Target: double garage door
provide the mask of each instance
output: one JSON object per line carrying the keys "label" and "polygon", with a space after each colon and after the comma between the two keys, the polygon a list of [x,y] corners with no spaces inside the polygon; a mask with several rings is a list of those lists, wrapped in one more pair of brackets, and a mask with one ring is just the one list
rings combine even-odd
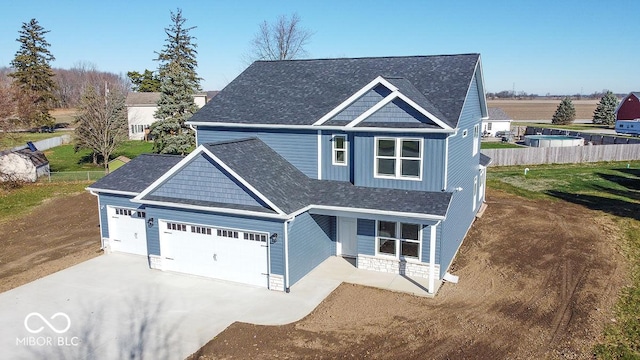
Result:
{"label": "double garage door", "polygon": [[264,233],[166,221],[160,219],[159,224],[161,254],[163,258],[163,269],[178,272],[220,279],[254,285],[263,287],[267,287],[267,258],[267,244],[268,234]]}
{"label": "double garage door", "polygon": [[111,251],[128,253],[147,256],[146,230],[146,223],[145,219],[146,215],[144,211],[134,209],[108,206],[107,209],[109,234]]}

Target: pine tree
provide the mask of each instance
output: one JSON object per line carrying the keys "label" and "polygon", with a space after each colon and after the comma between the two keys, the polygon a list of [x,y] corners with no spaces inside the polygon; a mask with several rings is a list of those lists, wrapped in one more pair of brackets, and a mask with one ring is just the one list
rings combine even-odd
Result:
{"label": "pine tree", "polygon": [[158,109],[153,116],[159,120],[150,127],[150,132],[154,139],[154,150],[159,153],[183,154],[189,151],[195,143],[195,137],[193,131],[184,124],[198,109],[193,100],[193,94],[200,89],[200,79],[195,71],[197,67],[195,38],[188,33],[196,27],[184,27],[186,20],[182,15],[182,11],[178,8],[177,13],[171,12],[172,26],[164,29],[167,36],[163,50],[159,52],[156,60],[161,62],[159,69],[161,83],[160,88],[161,96],[158,102]]}
{"label": "pine tree", "polygon": [[15,71],[8,75],[13,78],[13,85],[16,90],[14,94],[17,107],[17,115],[24,124],[39,126],[46,125],[50,126],[54,123],[54,119],[49,113],[55,99],[54,92],[56,85],[54,78],[55,74],[50,65],[55,58],[48,49],[50,45],[43,36],[49,32],[40,26],[36,19],[32,19],[27,23],[23,23],[17,41],[21,43],[20,48],[16,53],[14,59],[11,64]]}
{"label": "pine tree", "polygon": [[618,99],[611,91],[607,91],[601,99],[594,111],[592,122],[595,124],[601,124],[610,126],[615,125],[616,117],[615,111],[618,105]]}
{"label": "pine tree", "polygon": [[552,118],[552,124],[560,124],[564,125],[573,123],[575,119],[576,111],[575,113],[575,108],[571,100],[566,96],[560,103],[554,114]]}
{"label": "pine tree", "polygon": [[140,74],[138,71],[133,71],[127,72],[127,76],[130,80],[132,84],[132,90],[136,92],[159,92],[161,83],[159,76],[155,74],[151,71],[147,69],[145,69],[144,73]]}

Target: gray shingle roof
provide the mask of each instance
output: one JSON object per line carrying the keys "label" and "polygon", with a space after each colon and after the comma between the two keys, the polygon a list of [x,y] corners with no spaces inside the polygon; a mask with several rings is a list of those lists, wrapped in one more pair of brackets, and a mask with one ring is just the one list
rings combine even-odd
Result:
{"label": "gray shingle roof", "polygon": [[443,216],[446,214],[451,198],[451,193],[443,192],[428,192],[355,186],[349,182],[310,179],[259,139],[247,139],[204,145],[211,152],[283,211],[289,213],[296,211],[309,205],[320,205],[415,213]]}
{"label": "gray shingle roof", "polygon": [[418,91],[424,98],[413,99],[435,114],[452,127],[456,126],[472,78],[479,59],[479,54],[365,58],[271,61],[257,61],[252,64],[191,118],[191,122],[223,122],[249,124],[311,125],[352,95],[379,76],[390,78],[402,78],[407,92]]}
{"label": "gray shingle roof", "polygon": [[492,159],[488,156],[482,153],[480,153],[480,158],[479,163],[480,165],[485,167],[489,165],[492,161]]}
{"label": "gray shingle roof", "polygon": [[96,182],[89,187],[89,189],[102,190],[110,190],[137,193],[141,192],[184,158],[183,156],[173,155],[151,154],[142,154]]}
{"label": "gray shingle roof", "polygon": [[502,108],[494,107],[489,107],[488,110],[488,114],[489,120],[512,120],[512,119]]}
{"label": "gray shingle roof", "polygon": [[159,92],[128,92],[125,102],[126,106],[156,106],[159,99],[160,99],[161,93]]}

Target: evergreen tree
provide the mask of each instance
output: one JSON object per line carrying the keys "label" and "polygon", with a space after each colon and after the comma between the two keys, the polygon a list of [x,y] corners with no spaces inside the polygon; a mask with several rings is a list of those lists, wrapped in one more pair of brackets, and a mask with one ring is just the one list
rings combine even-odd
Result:
{"label": "evergreen tree", "polygon": [[132,90],[136,92],[159,92],[161,83],[159,76],[155,75],[151,70],[145,69],[144,73],[140,74],[138,71],[133,71],[127,72],[127,76],[130,80],[132,84]]}
{"label": "evergreen tree", "polygon": [[32,19],[27,23],[23,23],[18,40],[21,44],[11,64],[15,71],[8,75],[13,78],[13,85],[16,90],[14,94],[17,107],[17,115],[23,123],[38,126],[45,125],[52,126],[55,120],[49,113],[55,99],[54,92],[56,85],[54,78],[55,74],[49,63],[55,59],[48,49],[50,45],[45,39],[44,35],[49,32],[39,25],[36,19]]}
{"label": "evergreen tree", "polygon": [[560,103],[554,114],[552,118],[552,124],[560,124],[564,125],[573,123],[575,119],[576,111],[575,113],[575,108],[571,100],[566,96]]}
{"label": "evergreen tree", "polygon": [[594,111],[592,122],[595,124],[601,124],[610,126],[615,125],[616,117],[615,111],[618,105],[618,99],[611,91],[607,91],[601,99]]}
{"label": "evergreen tree", "polygon": [[167,36],[163,50],[159,52],[156,60],[161,62],[159,69],[161,83],[160,88],[161,96],[158,102],[158,109],[153,117],[160,119],[149,128],[154,140],[154,150],[159,153],[183,154],[189,151],[195,143],[195,137],[193,132],[185,123],[198,109],[193,100],[193,94],[200,89],[200,79],[195,71],[197,67],[195,38],[188,33],[196,27],[184,27],[186,20],[182,15],[182,11],[178,8],[177,13],[171,12],[172,25],[164,30]]}

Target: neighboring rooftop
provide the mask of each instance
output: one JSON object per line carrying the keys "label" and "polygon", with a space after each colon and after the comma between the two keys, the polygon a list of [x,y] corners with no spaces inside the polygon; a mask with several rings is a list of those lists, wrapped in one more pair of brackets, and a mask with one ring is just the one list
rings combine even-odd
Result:
{"label": "neighboring rooftop", "polygon": [[502,108],[496,107],[489,107],[488,110],[488,116],[489,120],[512,120],[512,116],[511,118]]}
{"label": "neighboring rooftop", "polygon": [[479,54],[454,55],[331,59],[270,61],[257,61],[251,65],[189,120],[193,122],[219,122],[249,124],[311,125],[377,77],[382,76],[391,81],[414,101],[452,127],[457,125],[464,101],[479,60]]}
{"label": "neighboring rooftop", "polygon": [[[160,98],[161,94],[160,92],[128,92],[125,103],[126,106],[156,106]],[[207,97],[209,93],[197,93],[193,96],[203,96]]]}

